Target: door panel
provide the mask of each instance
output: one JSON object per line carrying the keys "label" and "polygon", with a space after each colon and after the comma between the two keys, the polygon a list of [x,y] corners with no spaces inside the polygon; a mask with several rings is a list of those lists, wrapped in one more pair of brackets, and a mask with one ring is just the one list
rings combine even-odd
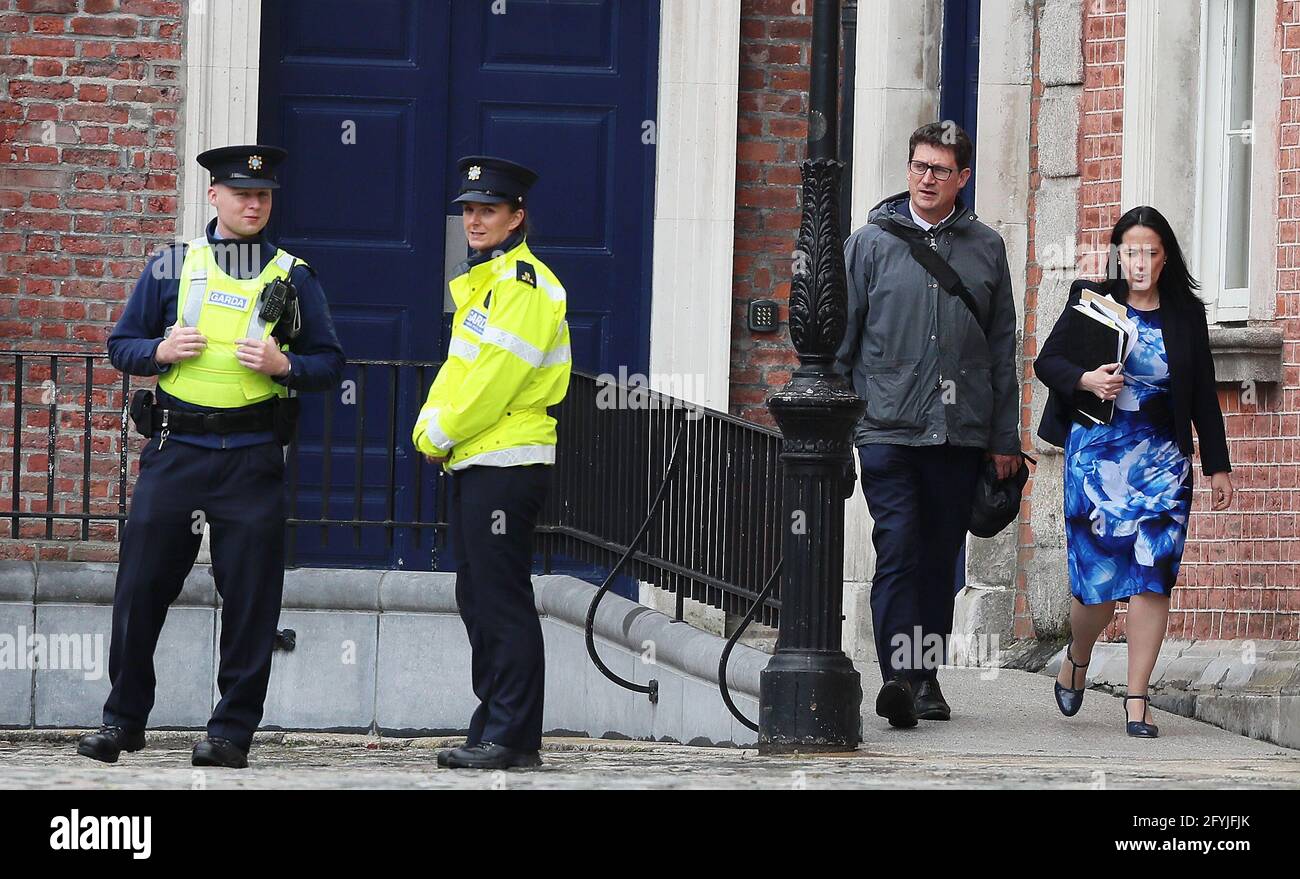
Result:
{"label": "door panel", "polygon": [[[447,219],[458,182],[454,161],[466,154],[495,153],[532,166],[542,175],[530,199],[530,245],[566,285],[575,366],[588,371],[648,370],[654,143],[643,143],[644,123],[655,115],[659,8],[658,0],[508,0],[500,16],[488,0],[283,0],[263,3],[258,140],[288,148],[269,231],[284,248],[309,261],[321,279],[347,359],[441,361],[448,341],[445,276],[448,260],[460,259]],[[434,371],[349,363],[343,388],[331,395],[304,394],[295,484],[298,518],[430,521],[435,518],[431,471],[410,446],[410,429]],[[417,540],[408,529],[313,527],[295,528],[294,562],[301,565],[429,568],[431,532]]]}

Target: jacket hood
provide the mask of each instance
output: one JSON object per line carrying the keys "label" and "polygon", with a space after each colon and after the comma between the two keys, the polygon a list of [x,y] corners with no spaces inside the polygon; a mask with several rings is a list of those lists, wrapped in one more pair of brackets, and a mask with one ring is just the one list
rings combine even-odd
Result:
{"label": "jacket hood", "polygon": [[[868,223],[874,222],[878,217],[887,217],[900,223],[919,229],[904,210],[911,196],[907,190],[884,198],[871,208],[868,215]],[[968,211],[960,195],[956,200],[953,215],[935,228],[945,228],[971,222],[975,217]]]}

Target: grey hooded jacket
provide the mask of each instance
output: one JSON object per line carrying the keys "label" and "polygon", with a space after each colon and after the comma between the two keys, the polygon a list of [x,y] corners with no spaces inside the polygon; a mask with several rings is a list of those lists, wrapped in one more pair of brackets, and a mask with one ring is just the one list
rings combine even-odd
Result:
{"label": "grey hooded jacket", "polygon": [[[855,431],[854,444],[952,445],[978,447],[1000,454],[1017,454],[1020,449],[1019,424],[1020,396],[1016,365],[1016,315],[1005,244],[998,233],[978,220],[959,200],[954,215],[927,232],[927,241],[952,266],[979,305],[988,327],[987,337],[963,300],[946,292],[914,259],[905,241],[871,223],[853,233],[845,244],[848,284],[846,335],[837,353],[837,367],[868,405]],[[920,232],[909,216],[907,192],[885,199],[870,211],[871,220],[883,213]]]}

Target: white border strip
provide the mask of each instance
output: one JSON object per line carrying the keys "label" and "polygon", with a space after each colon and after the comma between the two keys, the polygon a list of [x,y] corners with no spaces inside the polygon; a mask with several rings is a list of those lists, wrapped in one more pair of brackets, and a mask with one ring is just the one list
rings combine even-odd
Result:
{"label": "white border strip", "polygon": [[729,403],[739,64],[740,0],[663,0],[661,9],[653,261],[650,344],[651,385],[655,375],[700,376],[700,380],[677,383],[694,395],[687,401],[726,411]]}

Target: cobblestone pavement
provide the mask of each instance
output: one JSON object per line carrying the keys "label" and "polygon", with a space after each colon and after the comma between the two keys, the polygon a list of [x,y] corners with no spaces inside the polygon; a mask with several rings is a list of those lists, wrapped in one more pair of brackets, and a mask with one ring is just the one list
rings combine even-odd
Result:
{"label": "cobblestone pavement", "polygon": [[440,789],[463,788],[835,788],[1300,788],[1300,758],[1281,748],[1269,756],[1188,760],[1179,758],[1100,760],[1094,755],[899,753],[863,748],[852,754],[814,757],[759,756],[756,751],[578,739],[548,739],[544,747],[545,766],[539,770],[492,773],[440,770],[434,764],[435,747],[459,742],[451,739],[379,739],[363,736],[287,734],[263,736],[254,748],[251,770],[199,770],[189,766],[189,746],[197,733],[150,733],[149,747],[108,767],[75,755],[74,733],[6,733],[0,744],[0,788],[245,788]]}
{"label": "cobblestone pavement", "polygon": [[864,672],[864,744],[853,754],[830,756],[760,756],[755,750],[574,738],[548,738],[543,746],[545,766],[538,770],[484,773],[437,769],[435,749],[462,743],[460,738],[379,738],[360,735],[264,732],[257,735],[249,770],[197,770],[189,765],[190,748],[201,732],[148,731],[148,747],[109,767],[76,755],[74,742],[81,730],[0,730],[0,788],[491,788],[911,788],[1300,788],[1300,752],[1246,737],[1191,719],[1153,709],[1162,737],[1152,740],[1130,739],[1123,732],[1121,700],[1100,691],[1090,692],[1076,718],[1062,718],[1053,703],[1050,676],[1007,670],[988,680],[975,671],[945,674],[943,688],[955,713],[952,722],[925,722],[913,730],[894,730],[873,714],[874,681]]}

